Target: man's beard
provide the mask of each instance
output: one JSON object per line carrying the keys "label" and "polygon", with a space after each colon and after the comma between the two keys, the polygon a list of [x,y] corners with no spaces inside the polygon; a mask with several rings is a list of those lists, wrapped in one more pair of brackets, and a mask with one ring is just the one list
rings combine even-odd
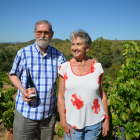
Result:
{"label": "man's beard", "polygon": [[40,38],[37,39],[36,37],[36,39],[37,45],[42,48],[47,48],[48,44],[49,46],[50,40],[49,39],[40,37]]}

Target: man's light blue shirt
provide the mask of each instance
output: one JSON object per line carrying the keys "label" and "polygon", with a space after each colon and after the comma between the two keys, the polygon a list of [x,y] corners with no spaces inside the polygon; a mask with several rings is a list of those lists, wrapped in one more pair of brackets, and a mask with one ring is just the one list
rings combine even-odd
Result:
{"label": "man's light blue shirt", "polygon": [[18,89],[18,93],[16,97],[16,104],[15,108],[24,116],[29,119],[36,120],[41,120],[46,118],[50,116],[57,107],[56,86],[56,80],[58,76],[58,69],[60,65],[66,61],[62,53],[55,48],[49,45],[44,55],[41,54],[41,52],[36,43],[32,44],[19,50],[16,56],[14,61],[13,66],[9,74],[15,74],[20,78],[22,85],[23,85],[25,89],[26,87],[27,76],[26,69],[29,69],[33,81],[36,87],[37,93],[37,97],[34,101],[30,102],[24,102],[22,98],[22,94]]}

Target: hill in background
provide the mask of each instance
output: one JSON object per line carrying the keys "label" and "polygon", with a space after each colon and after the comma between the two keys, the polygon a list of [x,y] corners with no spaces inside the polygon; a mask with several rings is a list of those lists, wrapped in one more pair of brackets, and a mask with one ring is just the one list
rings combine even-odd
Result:
{"label": "hill in background", "polygon": [[[110,73],[117,76],[118,72],[119,71],[121,66],[125,61],[125,57],[122,55],[123,53],[122,41],[118,40],[111,40],[105,39],[102,37],[100,37],[93,41],[90,49],[87,53],[87,56],[94,58],[96,58],[102,65],[105,71],[105,74],[103,75],[108,75],[106,74]],[[14,61],[17,51],[26,46],[33,44],[35,41],[35,39],[29,41],[28,42],[12,44],[10,43],[1,43],[0,46],[0,71],[8,72],[10,71]],[[50,43],[50,45],[62,52],[66,59],[66,60],[70,60],[73,57],[71,53],[71,43],[69,39],[64,40],[58,39],[52,39]],[[137,44],[140,48],[140,40],[134,40]]]}
{"label": "hill in background", "polygon": [[[122,64],[124,60],[123,55],[122,57],[123,49],[122,44],[122,40],[111,40],[105,39],[102,37],[100,37],[93,41],[90,49],[87,54],[87,55],[95,58],[100,62],[102,63],[104,67],[108,68],[113,64],[120,62]],[[19,42],[15,44],[7,43],[1,43],[0,46],[0,63],[5,65],[5,67],[4,69],[12,64],[17,51],[26,46],[33,44],[35,41],[35,39],[23,43]],[[67,60],[71,59],[72,58],[71,49],[71,43],[69,39],[63,40],[55,38],[51,40],[50,45],[62,52],[66,59]],[[131,41],[135,41],[140,48],[140,40],[133,40]],[[124,41],[126,41],[125,39]],[[7,66],[6,64],[7,62]]]}

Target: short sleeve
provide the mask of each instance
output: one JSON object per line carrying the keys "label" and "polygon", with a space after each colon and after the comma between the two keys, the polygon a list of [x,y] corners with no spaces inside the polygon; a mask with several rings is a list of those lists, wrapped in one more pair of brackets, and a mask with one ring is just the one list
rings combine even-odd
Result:
{"label": "short sleeve", "polygon": [[15,75],[20,76],[23,69],[23,65],[22,67],[23,63],[23,61],[24,57],[23,59],[21,50],[19,51],[18,52],[14,60],[12,69],[11,70],[9,73],[10,75],[13,74],[17,74]]}
{"label": "short sleeve", "polygon": [[98,69],[99,76],[100,75],[104,73],[104,72],[103,68],[101,64],[102,63],[97,63]]}
{"label": "short sleeve", "polygon": [[67,62],[64,63],[59,66],[58,73],[60,75],[63,77],[64,77],[66,69]]}

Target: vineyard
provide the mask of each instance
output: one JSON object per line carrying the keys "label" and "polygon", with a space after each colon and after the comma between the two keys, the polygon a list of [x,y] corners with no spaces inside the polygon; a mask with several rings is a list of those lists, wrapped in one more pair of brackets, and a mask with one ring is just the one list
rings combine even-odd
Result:
{"label": "vineyard", "polygon": [[140,58],[140,52],[139,48],[136,43],[132,42],[124,43],[123,41],[124,52],[123,54],[126,58],[126,62],[122,65],[117,78],[111,82],[113,83],[109,85],[108,84],[107,92],[109,93],[108,97],[109,101],[109,105],[110,111],[112,118],[113,131],[116,133],[119,138],[125,137],[126,139],[127,140],[132,140],[133,138],[138,139],[140,135],[140,86]]}
{"label": "vineyard", "polygon": [[[93,42],[91,48],[91,49],[88,53],[89,56],[94,57],[100,62],[102,63],[105,71],[105,75],[103,78],[104,89],[108,96],[109,110],[110,118],[110,130],[106,140],[140,140],[140,47],[137,43],[133,41],[123,42],[116,42],[112,42],[108,40],[104,40],[103,38],[99,38]],[[17,90],[9,80],[8,72],[11,67],[11,61],[13,64],[13,60],[15,56],[17,50],[24,46],[21,45],[20,48],[15,49],[12,53],[9,53],[8,48],[4,50],[5,49],[0,49],[0,54],[6,53],[8,57],[4,59],[5,55],[0,55],[0,63],[2,67],[0,69],[0,123],[3,123],[7,130],[11,130],[13,127],[13,120],[14,116],[13,114],[15,106],[14,96],[15,96]],[[70,44],[69,40],[62,42],[52,42],[52,45],[61,51],[65,56],[68,61],[72,56],[68,47]],[[59,124],[55,133],[60,137],[63,136],[64,132]],[[8,85],[11,87],[4,90],[4,85]],[[59,123],[59,114],[57,120]],[[116,47],[110,47],[114,45]],[[101,140],[104,138],[100,137]],[[57,84],[58,86],[58,79]],[[58,93],[58,88],[57,91]]]}

